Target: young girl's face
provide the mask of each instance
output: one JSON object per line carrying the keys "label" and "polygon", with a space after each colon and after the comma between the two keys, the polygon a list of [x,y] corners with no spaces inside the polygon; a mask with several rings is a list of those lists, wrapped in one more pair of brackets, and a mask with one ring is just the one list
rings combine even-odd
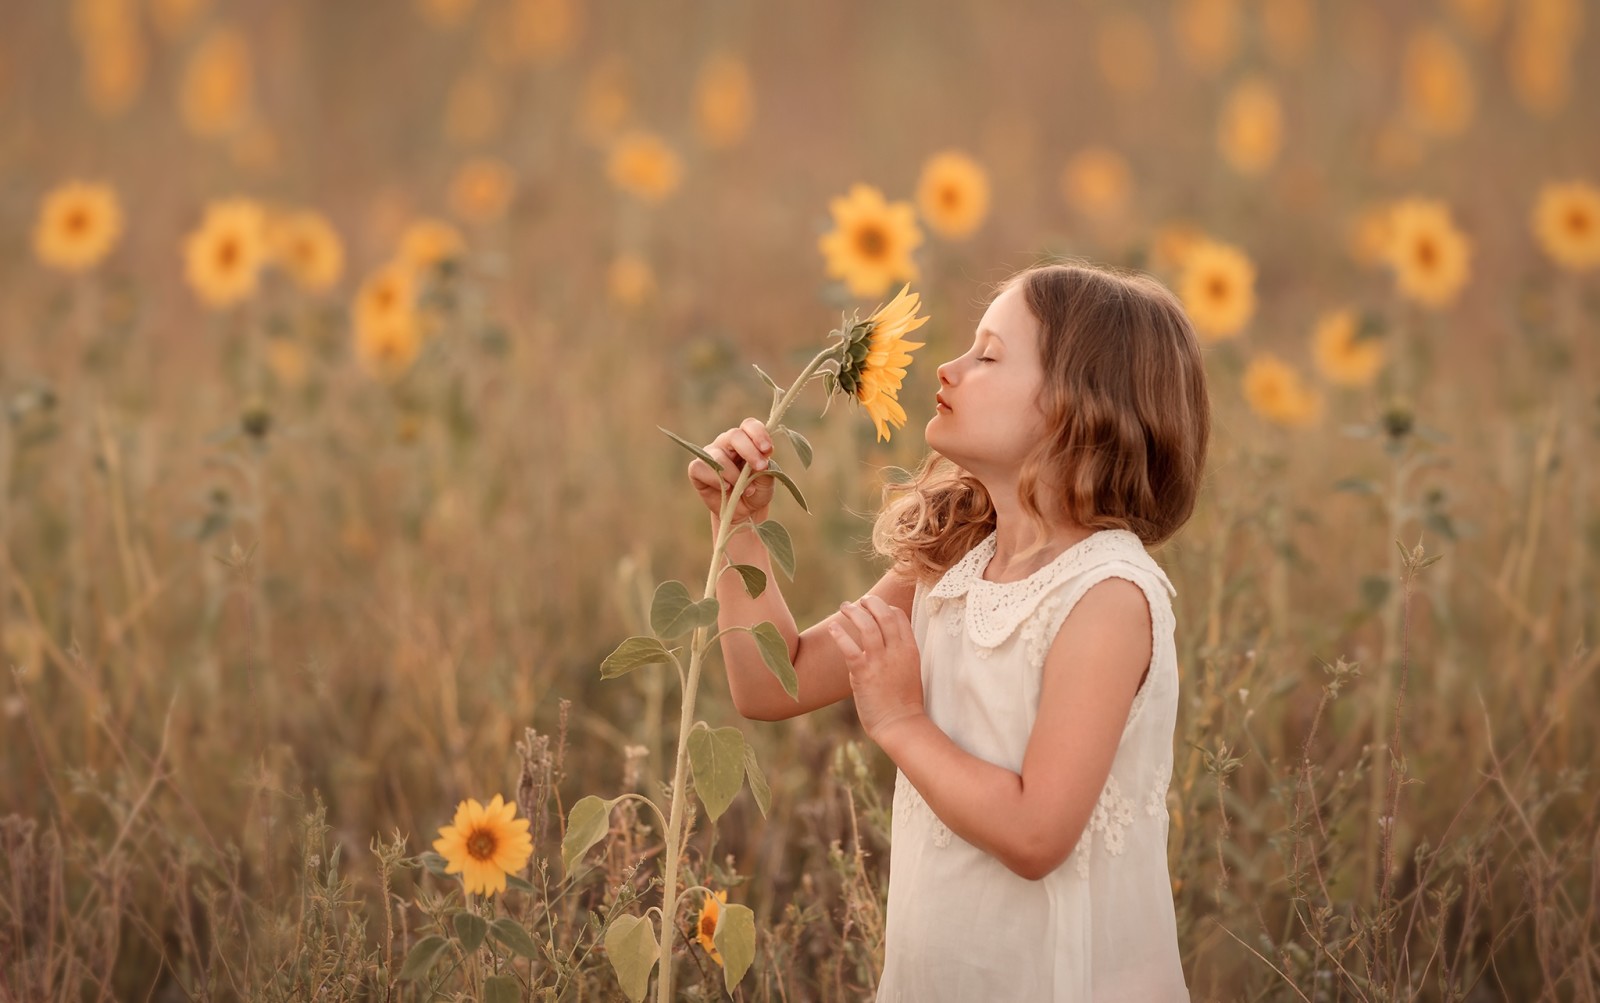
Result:
{"label": "young girl's face", "polygon": [[1013,284],[1000,293],[989,305],[978,326],[973,343],[965,354],[938,367],[940,405],[925,429],[927,445],[982,479],[1015,477],[1023,459],[1044,433],[1044,416],[1037,403],[1043,380],[1039,323],[1028,308],[1020,284]]}

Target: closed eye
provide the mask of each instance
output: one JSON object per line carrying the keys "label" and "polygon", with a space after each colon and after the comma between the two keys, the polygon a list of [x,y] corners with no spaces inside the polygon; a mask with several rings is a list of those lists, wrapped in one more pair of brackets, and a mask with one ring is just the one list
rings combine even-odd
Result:
{"label": "closed eye", "polygon": [[980,357],[975,361],[984,362],[992,362],[997,360],[987,357]]}

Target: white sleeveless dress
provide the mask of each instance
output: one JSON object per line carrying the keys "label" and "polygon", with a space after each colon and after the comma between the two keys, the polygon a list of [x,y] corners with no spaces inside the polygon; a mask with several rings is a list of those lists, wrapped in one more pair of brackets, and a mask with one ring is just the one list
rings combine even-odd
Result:
{"label": "white sleeveless dress", "polygon": [[961,749],[1019,774],[1038,705],[1044,657],[1073,605],[1093,585],[1110,577],[1129,579],[1145,591],[1154,630],[1151,671],[1133,701],[1105,787],[1074,850],[1063,864],[1037,882],[1020,877],[995,858],[955,835],[940,821],[902,772],[897,774],[893,806],[885,965],[876,996],[877,1003],[1035,1003],[1171,1003],[1190,1000],[1180,962],[1166,848],[1169,823],[1166,796],[1172,772],[1178,681],[1171,597],[1176,591],[1134,532],[1104,529],[1077,543],[1028,579],[996,584],[981,577],[996,549],[993,532],[931,586],[917,585],[911,619],[920,654],[927,714]]}

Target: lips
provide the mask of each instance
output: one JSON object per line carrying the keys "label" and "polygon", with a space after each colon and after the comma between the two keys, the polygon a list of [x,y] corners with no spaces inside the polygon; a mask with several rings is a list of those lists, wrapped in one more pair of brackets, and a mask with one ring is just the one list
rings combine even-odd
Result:
{"label": "lips", "polygon": [[952,410],[949,405],[944,399],[941,394],[936,394],[936,398],[937,404],[948,410]]}

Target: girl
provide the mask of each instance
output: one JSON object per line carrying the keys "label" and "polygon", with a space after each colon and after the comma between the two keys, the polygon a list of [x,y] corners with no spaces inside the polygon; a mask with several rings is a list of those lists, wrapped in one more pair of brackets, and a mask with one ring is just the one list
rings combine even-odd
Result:
{"label": "girl", "polygon": [[[1007,280],[987,307],[968,352],[938,367],[937,411],[925,429],[929,453],[912,482],[890,486],[873,531],[874,548],[893,564],[867,595],[800,633],[778,590],[763,547],[753,530],[734,535],[728,557],[768,571],[767,591],[751,600],[736,576],[722,576],[718,627],[772,620],[785,636],[799,677],[798,701],[785,694],[745,632],[725,633],[721,642],[735,706],[748,718],[776,721],[852,697],[865,731],[897,765],[884,967],[877,1001],[1042,1001],[1156,1003],[1189,1000],[1180,962],[1166,853],[1167,803],[1178,692],[1171,583],[1145,548],[1171,538],[1193,512],[1209,436],[1209,403],[1197,338],[1177,299],[1153,279],[1080,263],[1032,267]],[[705,447],[724,471],[694,460],[688,475],[713,514],[744,463],[764,468],[774,446],[762,422],[751,418]],[[774,479],[759,478],[740,501],[735,520],[758,523],[767,516]]]}

